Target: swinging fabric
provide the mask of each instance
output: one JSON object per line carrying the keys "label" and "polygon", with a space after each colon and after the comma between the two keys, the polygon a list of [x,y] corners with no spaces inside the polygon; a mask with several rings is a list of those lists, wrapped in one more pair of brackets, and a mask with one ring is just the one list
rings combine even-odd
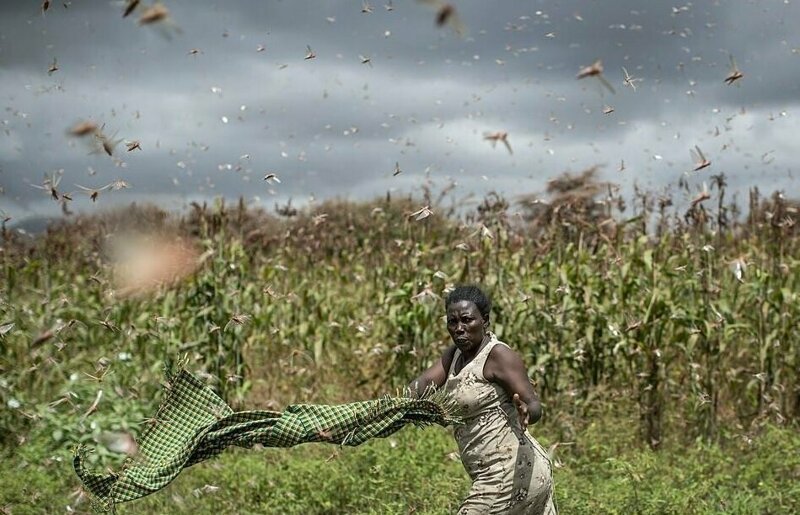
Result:
{"label": "swinging fabric", "polygon": [[425,394],[423,398],[391,397],[340,405],[291,405],[282,412],[268,411],[249,411],[235,412],[205,384],[181,367],[176,374],[167,369],[166,397],[155,416],[147,422],[149,427],[140,438],[136,455],[127,458],[119,471],[106,474],[91,473],[83,464],[87,448],[80,446],[75,450],[73,467],[84,486],[92,496],[96,508],[102,511],[113,511],[115,504],[140,498],[162,489],[178,476],[183,469],[213,457],[232,445],[249,448],[256,444],[266,447],[288,447],[311,442],[325,442],[351,446],[356,446],[372,438],[389,436],[407,424],[423,425],[438,424],[444,426],[460,422],[453,405],[441,392]]}

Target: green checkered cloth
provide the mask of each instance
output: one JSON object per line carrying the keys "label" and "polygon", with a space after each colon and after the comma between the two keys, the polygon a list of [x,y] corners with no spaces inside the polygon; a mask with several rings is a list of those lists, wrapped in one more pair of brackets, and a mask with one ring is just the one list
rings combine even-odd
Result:
{"label": "green checkered cloth", "polygon": [[183,469],[213,457],[232,445],[249,448],[256,444],[266,447],[289,447],[308,442],[324,442],[355,446],[377,437],[385,437],[397,431],[407,424],[422,426],[436,424],[444,426],[460,422],[453,404],[440,392],[425,395],[421,398],[391,397],[340,405],[291,405],[282,412],[268,411],[251,411],[235,412],[203,382],[182,368],[176,373],[167,371],[168,386],[165,400],[138,442],[138,454],[127,459],[119,471],[108,474],[98,474],[85,469],[84,460],[87,449],[81,446],[76,449],[73,464],[74,469],[84,486],[92,496],[95,507],[101,511],[113,511],[115,504],[140,498],[162,489],[178,476]]}

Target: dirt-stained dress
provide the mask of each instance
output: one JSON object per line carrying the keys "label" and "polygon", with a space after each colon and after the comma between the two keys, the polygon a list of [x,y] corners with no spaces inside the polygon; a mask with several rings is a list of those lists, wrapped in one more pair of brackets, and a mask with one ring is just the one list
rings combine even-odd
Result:
{"label": "dirt-stained dress", "polygon": [[460,351],[455,352],[444,388],[464,411],[465,424],[457,426],[453,432],[459,447],[461,459],[473,483],[471,490],[459,509],[458,515],[496,514],[555,515],[557,511],[554,504],[551,464],[545,450],[529,433],[520,429],[517,412],[510,397],[500,385],[487,381],[483,374],[484,365],[494,345],[505,345],[492,334],[491,339],[457,375],[453,373]]}

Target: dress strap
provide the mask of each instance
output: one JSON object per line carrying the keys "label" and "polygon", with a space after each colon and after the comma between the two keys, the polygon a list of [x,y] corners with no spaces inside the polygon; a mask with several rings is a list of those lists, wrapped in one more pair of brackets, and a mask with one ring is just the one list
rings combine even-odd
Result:
{"label": "dress strap", "polygon": [[475,373],[480,379],[485,380],[483,373],[484,366],[493,347],[498,344],[502,343],[495,337],[493,333],[490,333],[490,340],[473,360],[471,363],[476,367]]}
{"label": "dress strap", "polygon": [[451,364],[448,371],[447,376],[450,377],[454,375],[454,371],[457,359],[460,356],[461,352],[460,350],[456,348],[451,361]]}

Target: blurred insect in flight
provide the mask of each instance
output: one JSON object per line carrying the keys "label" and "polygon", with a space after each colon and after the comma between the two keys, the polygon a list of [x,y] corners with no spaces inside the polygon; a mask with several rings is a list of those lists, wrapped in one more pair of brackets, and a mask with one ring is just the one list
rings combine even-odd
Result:
{"label": "blurred insect in flight", "polygon": [[304,58],[305,60],[314,59],[316,56],[315,52],[314,52],[310,46],[311,45],[307,45],[307,52]]}
{"label": "blurred insect in flight", "polygon": [[730,55],[730,59],[731,69],[728,75],[723,81],[729,85],[744,77],[743,74],[739,69],[732,55]]}
{"label": "blurred insect in flight", "polygon": [[437,27],[443,27],[448,24],[459,36],[463,36],[466,32],[466,28],[462,22],[454,5],[450,3],[439,0],[419,0],[420,2],[428,4],[436,8],[435,23]]}
{"label": "blurred insect in flight", "polygon": [[138,22],[141,25],[151,24],[166,20],[169,16],[169,11],[162,3],[155,3],[147,8],[142,12]]}
{"label": "blurred insect in flight", "polygon": [[695,162],[695,166],[693,171],[698,171],[708,167],[712,163],[704,155],[699,146],[695,145],[695,149],[690,149],[690,153]]}
{"label": "blurred insect in flight", "polygon": [[114,432],[105,432],[100,435],[99,439],[101,444],[105,446],[109,451],[135,457],[139,451],[137,443],[131,434],[126,431],[116,431]]}
{"label": "blurred insect in flight", "polygon": [[508,141],[508,133],[504,131],[500,131],[492,133],[484,133],[484,140],[491,141],[493,149],[495,147],[498,141],[502,142],[505,146],[509,152],[509,154],[513,154],[513,152],[509,142]]}
{"label": "blurred insect in flight", "polygon": [[711,198],[706,184],[704,181],[702,190],[693,198],[691,202],[690,209],[694,209],[697,205]]}
{"label": "blurred insect in flight", "polygon": [[111,189],[113,191],[118,191],[124,189],[130,188],[130,184],[128,182],[121,179],[117,179],[110,183],[106,187]]}
{"label": "blurred insect in flight", "polygon": [[61,180],[63,172],[54,172],[52,177],[45,177],[45,178],[41,185],[35,184],[31,184],[32,187],[43,190],[49,193],[52,198],[57,201],[59,200],[60,196],[57,188]]}
{"label": "blurred insect in flight", "polygon": [[123,17],[126,17],[130,15],[136,8],[139,4],[141,0],[129,0],[125,8],[123,13]]}
{"label": "blurred insect in flight", "polygon": [[615,90],[611,84],[603,77],[604,66],[603,68],[602,60],[598,59],[592,65],[586,66],[580,69],[575,79],[582,79],[588,77],[595,77],[607,88],[614,94]]}
{"label": "blurred insect in flight", "polygon": [[111,187],[110,184],[97,189],[89,188],[76,184],[75,186],[79,188],[81,192],[88,195],[92,202],[96,202],[97,199],[100,193],[101,192]]}
{"label": "blurred insect in flight", "polygon": [[167,39],[171,39],[174,33],[180,33],[183,31],[174,22],[170,16],[170,12],[164,5],[158,2],[144,8],[137,23],[142,26],[146,25],[156,27],[161,34]]}
{"label": "blurred insect in flight", "polygon": [[632,77],[628,72],[625,67],[622,67],[623,72],[624,76],[623,82],[625,86],[630,86],[635,93],[636,87],[635,82],[640,82],[644,79]]}
{"label": "blurred insect in flight", "polygon": [[81,121],[72,127],[68,132],[72,136],[81,137],[96,133],[98,131],[98,127],[96,123],[89,121]]}
{"label": "blurred insect in flight", "polygon": [[730,262],[731,271],[733,272],[734,276],[738,282],[743,283],[744,281],[744,276],[746,272],[747,267],[747,263],[743,257],[740,257]]}
{"label": "blurred insect in flight", "polygon": [[122,138],[118,139],[113,139],[116,133],[110,137],[104,134],[101,127],[95,134],[95,138],[100,142],[99,148],[91,153],[97,153],[101,150],[109,156],[113,156],[113,152],[116,147],[122,140]]}
{"label": "blurred insect in flight", "polygon": [[433,211],[426,205],[420,209],[408,215],[409,218],[414,217],[416,221],[422,220],[432,215]]}

